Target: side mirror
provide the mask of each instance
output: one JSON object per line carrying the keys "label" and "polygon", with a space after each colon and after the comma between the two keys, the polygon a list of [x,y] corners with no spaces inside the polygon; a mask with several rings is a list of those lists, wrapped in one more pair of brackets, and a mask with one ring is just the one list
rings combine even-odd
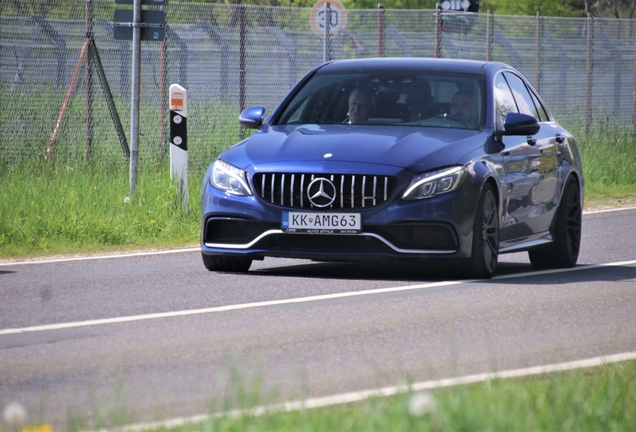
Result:
{"label": "side mirror", "polygon": [[540,129],[540,125],[536,118],[530,115],[518,113],[508,113],[504,118],[503,123],[506,135],[529,136],[535,135]]}
{"label": "side mirror", "polygon": [[258,129],[263,125],[265,113],[266,109],[261,106],[257,106],[244,109],[239,116],[239,122],[242,127],[250,129]]}

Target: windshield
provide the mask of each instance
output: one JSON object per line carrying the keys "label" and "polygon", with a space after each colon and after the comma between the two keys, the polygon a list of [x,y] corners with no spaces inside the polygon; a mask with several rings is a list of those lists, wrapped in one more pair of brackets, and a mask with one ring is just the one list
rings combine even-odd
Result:
{"label": "windshield", "polygon": [[410,72],[373,71],[369,72],[318,72],[305,83],[305,84],[287,104],[278,120],[277,124],[317,124],[402,125],[472,129],[479,129],[482,123],[483,101],[483,94],[480,75],[418,71]]}

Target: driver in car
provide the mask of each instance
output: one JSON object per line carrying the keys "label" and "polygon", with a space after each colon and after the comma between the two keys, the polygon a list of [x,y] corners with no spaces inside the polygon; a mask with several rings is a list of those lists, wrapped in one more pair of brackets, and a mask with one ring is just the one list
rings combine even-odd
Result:
{"label": "driver in car", "polygon": [[370,116],[372,115],[376,108],[375,99],[373,93],[369,90],[358,88],[351,92],[348,103],[349,113],[349,124],[365,124]]}
{"label": "driver in car", "polygon": [[476,126],[478,121],[476,105],[472,91],[463,90],[459,90],[453,97],[451,101],[450,112],[451,116],[457,117],[465,122],[468,126],[472,127]]}

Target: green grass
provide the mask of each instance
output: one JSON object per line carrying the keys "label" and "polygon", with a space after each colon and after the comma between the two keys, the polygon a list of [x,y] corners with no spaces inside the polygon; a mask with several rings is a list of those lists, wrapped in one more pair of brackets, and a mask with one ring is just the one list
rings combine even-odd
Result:
{"label": "green grass", "polygon": [[[438,431],[456,430],[477,431],[636,431],[636,360],[596,367],[515,379],[497,379],[475,384],[433,390],[429,393],[434,401],[432,408],[426,412],[414,412],[409,407],[412,398],[420,393],[407,392],[388,397],[372,397],[361,402],[314,409],[304,409],[285,412],[270,409],[260,415],[251,415],[248,408],[258,404],[258,382],[252,392],[238,385],[226,399],[210,405],[218,407],[239,406],[243,408],[242,414],[225,415],[214,409],[207,421],[171,428],[161,427],[153,430],[164,431],[307,431]],[[130,414],[122,424],[115,418],[101,413],[99,419],[100,426],[107,427],[120,426],[133,420]],[[73,424],[91,424],[86,418],[80,421],[75,417]]]}
{"label": "green grass", "polygon": [[147,165],[139,167],[136,191],[130,202],[126,203],[124,199],[130,195],[129,173],[127,169],[80,166],[74,167],[43,163],[24,168],[8,170],[1,175],[3,187],[0,193],[0,254],[1,258],[129,249],[148,247],[171,247],[197,243],[199,238],[199,202],[201,183],[196,175],[190,176],[188,212],[186,216],[176,193],[176,186],[171,183],[167,165],[153,166]]}
{"label": "green grass", "polygon": [[599,195],[616,195],[636,193],[636,137],[631,129],[608,122],[602,122],[595,125],[588,136],[582,133],[574,134],[578,138],[584,169],[587,191],[591,196]]}
{"label": "green grass", "polygon": [[606,366],[522,379],[498,379],[482,383],[432,391],[432,395],[436,403],[432,411],[422,415],[414,415],[409,412],[410,393],[399,394],[391,397],[378,397],[354,404],[284,413],[270,413],[260,416],[243,415],[237,418],[225,417],[211,419],[202,424],[170,429],[176,431],[236,431],[259,430],[294,431],[391,431],[404,430],[431,431],[455,430],[532,431],[565,430],[580,431],[617,430],[636,431],[636,362],[630,361]]}

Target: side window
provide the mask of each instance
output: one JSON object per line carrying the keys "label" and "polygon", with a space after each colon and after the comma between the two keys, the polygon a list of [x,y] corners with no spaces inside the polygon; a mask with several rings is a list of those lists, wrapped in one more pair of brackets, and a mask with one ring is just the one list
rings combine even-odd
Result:
{"label": "side window", "polygon": [[305,111],[307,104],[309,100],[309,97],[306,97],[302,103],[292,112],[287,120],[287,123],[292,124],[297,123],[301,123],[302,121],[302,115]]}
{"label": "side window", "polygon": [[535,94],[530,88],[529,90],[531,95],[539,113],[541,116],[541,121],[550,121],[550,116],[547,110]]}
{"label": "side window", "polygon": [[494,89],[497,129],[503,130],[503,120],[506,114],[510,112],[518,112],[511,90],[502,74],[498,74],[495,80],[495,85]]}
{"label": "side window", "polygon": [[523,81],[516,75],[511,73],[506,72],[504,75],[511,88],[520,113],[531,115],[540,121],[542,119],[535,106],[533,99],[529,93],[527,88]]}

